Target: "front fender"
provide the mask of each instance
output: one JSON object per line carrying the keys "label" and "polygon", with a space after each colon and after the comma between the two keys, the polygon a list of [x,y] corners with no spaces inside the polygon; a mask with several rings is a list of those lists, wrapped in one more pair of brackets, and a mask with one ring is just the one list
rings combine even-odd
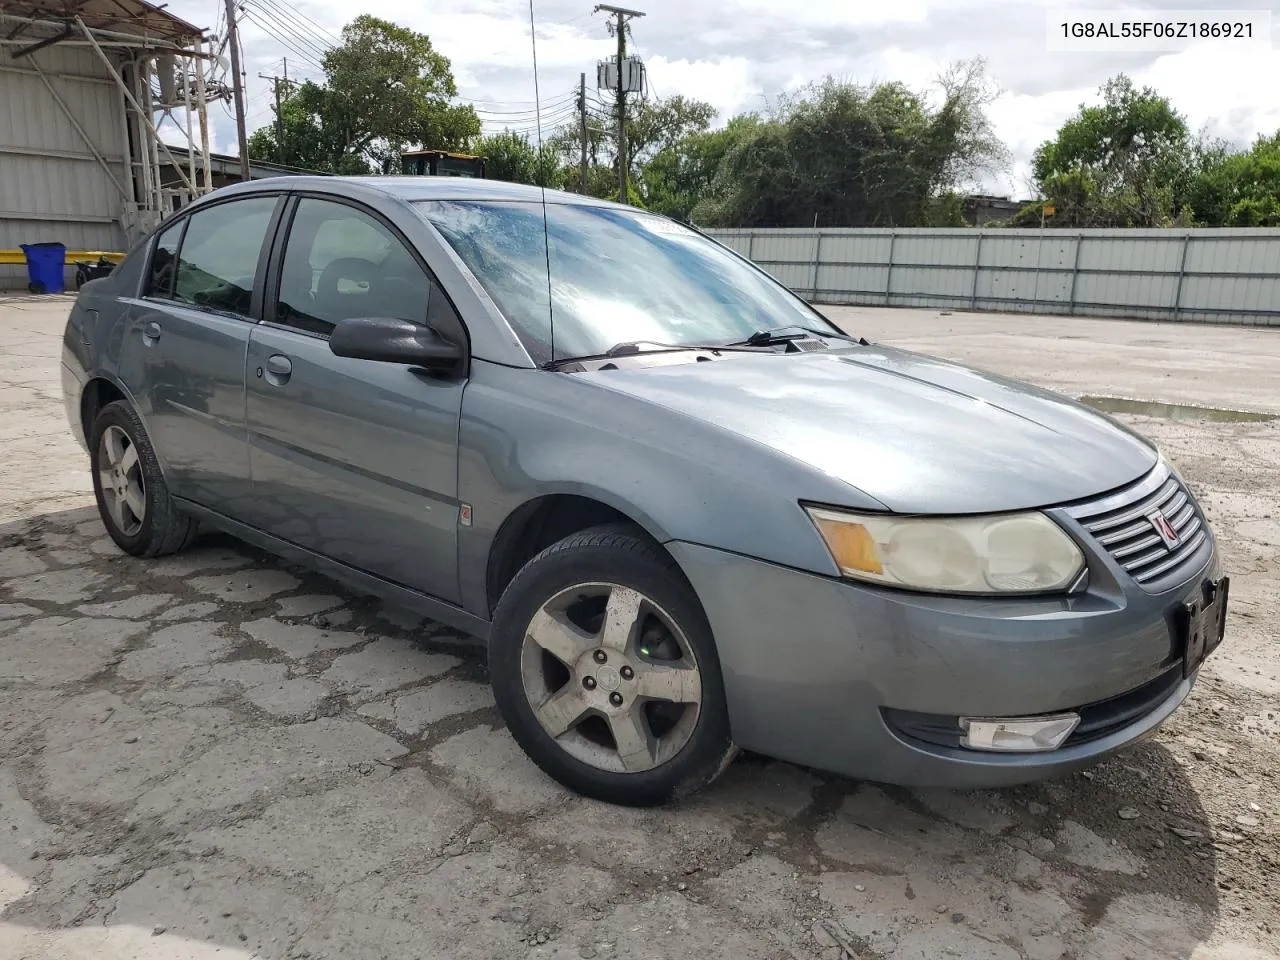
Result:
{"label": "front fender", "polygon": [[801,500],[843,503],[856,507],[880,508],[845,483],[818,474],[772,450],[704,422],[606,389],[568,374],[506,368],[478,362],[463,399],[459,449],[459,498],[472,508],[472,525],[460,529],[459,576],[463,604],[470,612],[487,617],[486,571],[494,540],[503,522],[528,501],[554,494],[570,494],[597,500],[630,518],[661,543],[679,539],[833,577],[839,571],[800,505]]}

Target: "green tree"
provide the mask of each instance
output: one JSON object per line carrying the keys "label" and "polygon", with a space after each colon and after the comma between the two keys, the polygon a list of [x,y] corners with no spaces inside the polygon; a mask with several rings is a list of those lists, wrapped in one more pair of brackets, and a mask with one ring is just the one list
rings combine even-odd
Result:
{"label": "green tree", "polygon": [[1183,118],[1166,99],[1150,88],[1137,89],[1123,73],[1107,81],[1100,90],[1101,104],[1084,105],[1060,128],[1055,138],[1040,145],[1033,158],[1033,172],[1042,195],[1058,209],[1052,219],[1053,225],[1079,227],[1112,226],[1158,227],[1174,224],[1187,202],[1196,173],[1196,145]]}
{"label": "green tree", "polygon": [[445,149],[461,149],[480,133],[480,123],[472,107],[451,103],[457,92],[449,60],[436,50],[427,36],[364,13],[343,27],[341,44],[326,53],[323,60],[325,77],[323,83],[306,83],[290,91],[281,108],[285,142],[279,145],[275,123],[256,132],[250,144],[250,156],[271,161],[284,156],[291,165],[336,173],[366,173],[395,163],[401,150],[414,146]]}
{"label": "green tree", "polygon": [[707,131],[717,114],[712,104],[678,95],[665,98],[646,99],[629,104],[627,123],[629,160],[632,171],[636,172],[656,154],[673,146],[685,138]]}
{"label": "green tree", "polygon": [[500,133],[480,138],[471,148],[472,152],[486,158],[486,178],[549,187],[561,185],[563,179],[559,166],[559,158],[554,146],[544,145],[541,151],[525,135],[507,130]]}
{"label": "green tree", "polygon": [[983,171],[999,168],[1007,161],[1007,151],[995,135],[985,110],[999,93],[988,79],[982,60],[956,64],[939,78],[937,99],[894,82],[867,86],[828,79],[784,101],[773,117],[755,124],[728,148],[706,194],[691,212],[695,221],[711,225],[772,226],[804,226],[911,225],[954,220],[955,203],[944,199],[969,184]]}
{"label": "green tree", "polygon": [[[628,138],[629,203],[648,206],[650,202],[645,171],[654,157],[690,137],[707,130],[716,113],[711,104],[677,95],[667,98],[633,99],[628,102],[627,134]],[[593,196],[616,200],[618,191],[616,117],[613,106],[590,108],[587,120],[587,146],[588,168],[586,193]],[[581,131],[578,122],[562,125],[547,142],[560,155],[562,165],[561,179],[567,189],[580,190]]]}
{"label": "green tree", "polygon": [[1269,137],[1259,137],[1248,152],[1233,152],[1220,144],[1209,150],[1191,190],[1190,203],[1198,222],[1213,226],[1280,226],[1280,131]]}
{"label": "green tree", "polygon": [[643,191],[649,209],[680,220],[691,221],[693,209],[710,188],[720,164],[730,149],[751,133],[760,121],[756,114],[745,114],[731,119],[725,128],[691,133],[665,146],[653,155],[641,168]]}

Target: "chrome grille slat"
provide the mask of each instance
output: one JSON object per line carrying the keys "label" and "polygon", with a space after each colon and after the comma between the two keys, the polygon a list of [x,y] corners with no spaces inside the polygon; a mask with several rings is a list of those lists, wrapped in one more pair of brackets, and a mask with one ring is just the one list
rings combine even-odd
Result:
{"label": "chrome grille slat", "polygon": [[1129,540],[1134,537],[1142,534],[1151,529],[1150,523],[1144,518],[1126,527],[1101,537],[1097,537],[1099,543],[1109,548],[1113,544]]}
{"label": "chrome grille slat", "polygon": [[1091,533],[1098,533],[1143,518],[1170,498],[1178,489],[1176,481],[1172,477],[1157,492],[1139,503],[1128,507],[1118,514],[1084,523],[1086,527]]}
{"label": "chrome grille slat", "polygon": [[[1193,498],[1178,479],[1162,465],[1146,477],[1127,488],[1101,498],[1093,504],[1085,503],[1069,508],[1069,512],[1138,584],[1151,584],[1176,574],[1181,566],[1193,562],[1210,536]],[[1157,511],[1161,512],[1178,535],[1178,541],[1171,550],[1148,518]]]}
{"label": "chrome grille slat", "polygon": [[1135,575],[1135,579],[1142,583],[1146,583],[1175,568],[1198,550],[1208,535],[1201,529],[1188,541],[1186,546],[1171,554],[1165,562]]}
{"label": "chrome grille slat", "polygon": [[1161,542],[1159,548],[1123,564],[1124,568],[1131,573],[1151,563],[1157,562],[1169,554],[1168,548]]}
{"label": "chrome grille slat", "polygon": [[1170,517],[1170,522],[1179,533],[1183,533],[1183,528],[1193,519],[1195,514],[1193,506],[1187,502],[1175,516]]}
{"label": "chrome grille slat", "polygon": [[1168,552],[1163,548],[1163,542],[1158,535],[1152,534],[1147,537],[1117,549],[1110,551],[1118,561],[1149,548],[1158,546],[1162,548],[1158,555]]}
{"label": "chrome grille slat", "polygon": [[1198,517],[1193,517],[1192,521],[1185,530],[1179,531],[1182,538],[1185,539],[1186,537],[1194,535],[1195,532],[1201,529],[1203,525],[1201,521]]}

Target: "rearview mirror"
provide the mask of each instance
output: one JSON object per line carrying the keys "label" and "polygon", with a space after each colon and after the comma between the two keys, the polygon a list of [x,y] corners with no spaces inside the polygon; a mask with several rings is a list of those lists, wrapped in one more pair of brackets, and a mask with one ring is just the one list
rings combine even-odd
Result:
{"label": "rearview mirror", "polygon": [[463,358],[462,348],[443,337],[432,328],[401,319],[376,317],[372,318],[356,318],[340,321],[331,332],[329,346],[333,354],[343,357],[417,366],[432,370],[446,370],[455,368]]}

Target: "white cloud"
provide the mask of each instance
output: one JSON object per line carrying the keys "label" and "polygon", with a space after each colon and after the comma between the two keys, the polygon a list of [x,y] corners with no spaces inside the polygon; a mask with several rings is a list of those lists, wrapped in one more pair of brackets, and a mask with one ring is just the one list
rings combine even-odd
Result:
{"label": "white cloud", "polygon": [[710,60],[669,60],[658,54],[645,61],[652,94],[666,96],[681,93],[711,103],[722,118],[741,112],[758,108],[762,90],[751,78],[750,62],[744,57],[727,57]]}
{"label": "white cloud", "polygon": [[[990,108],[993,123],[1015,158],[1012,170],[984,185],[990,192],[1023,194],[1032,151],[1110,76],[1121,71],[1169,96],[1191,125],[1241,144],[1280,128],[1280,101],[1273,95],[1280,80],[1280,52],[1258,45],[1198,47],[1174,54],[1049,53],[1045,47],[1045,8],[1100,6],[1087,0],[812,0],[801,3],[761,0],[635,0],[648,14],[632,23],[632,48],[647,61],[651,91],[663,96],[680,93],[712,102],[724,120],[737,111],[765,109],[779,94],[831,75],[862,81],[899,80],[916,89],[927,87],[949,61],[983,55],[1006,94]],[[533,89],[527,0],[421,0],[413,5],[372,0],[355,9],[339,0],[293,0],[293,5],[334,35],[357,12],[366,11],[428,33],[439,50],[451,59],[461,96],[477,102],[490,128],[510,119],[512,126],[531,128]],[[604,14],[592,14],[593,0],[536,0],[541,95],[550,119],[562,114],[583,70],[593,87],[596,61],[614,52]],[[283,28],[286,44],[249,21],[243,26],[250,115],[256,126],[270,121],[269,86],[255,74],[279,70],[281,57],[289,56],[291,76],[317,74],[301,57],[319,58],[306,36]],[[210,0],[170,0],[173,12],[212,29],[219,4]],[[212,116],[217,148],[234,153],[234,131],[225,112],[215,107]],[[1126,0],[1129,7],[1213,6],[1200,0]],[[286,0],[246,0],[263,17],[263,3],[279,5]]]}

